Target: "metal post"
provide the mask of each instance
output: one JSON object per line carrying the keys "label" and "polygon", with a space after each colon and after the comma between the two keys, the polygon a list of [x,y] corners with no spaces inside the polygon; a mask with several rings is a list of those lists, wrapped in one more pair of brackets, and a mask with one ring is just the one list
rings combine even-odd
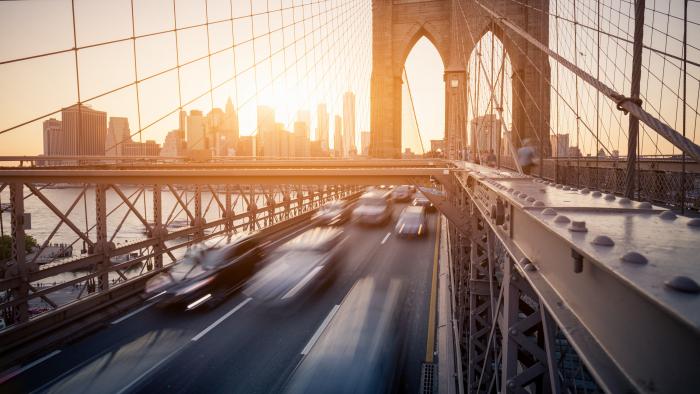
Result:
{"label": "metal post", "polygon": [[102,255],[102,259],[98,266],[98,291],[107,291],[109,288],[110,249],[108,244],[109,240],[107,236],[107,220],[106,197],[106,191],[108,186],[101,184],[97,184],[95,188],[96,220],[96,247],[94,253]]}
{"label": "metal post", "polygon": [[164,246],[163,242],[164,228],[162,222],[162,211],[161,188],[160,184],[154,184],[153,187],[153,226],[155,234],[151,235],[158,238],[158,242],[154,247],[154,265],[156,269],[163,267],[163,253],[162,251]]}
{"label": "metal post", "polygon": [[[24,225],[24,208],[23,183],[11,183],[10,188],[11,218],[12,248],[11,253],[16,265],[16,274],[20,280],[19,286],[13,290],[14,298],[26,298],[29,291],[26,260],[26,251]],[[16,307],[12,317],[20,322],[24,322],[28,320],[28,302],[25,300]]]}
{"label": "metal post", "polygon": [[194,201],[195,207],[195,221],[194,225],[199,229],[195,233],[195,237],[199,238],[203,237],[202,224],[203,226],[202,209],[202,185],[198,184],[195,187]]}
{"label": "metal post", "polygon": [[224,214],[226,218],[226,223],[225,227],[227,233],[231,233],[233,230],[233,215],[231,195],[232,193],[232,188],[230,184],[225,184],[225,209]]}
{"label": "metal post", "polygon": [[[645,0],[635,0],[635,25],[633,49],[631,86],[630,99],[638,102],[640,94],[641,65],[642,59],[643,37],[645,4]],[[635,179],[637,158],[637,147],[639,127],[639,119],[631,114],[629,115],[628,154],[627,169],[625,185],[625,196],[628,198],[634,198]]]}

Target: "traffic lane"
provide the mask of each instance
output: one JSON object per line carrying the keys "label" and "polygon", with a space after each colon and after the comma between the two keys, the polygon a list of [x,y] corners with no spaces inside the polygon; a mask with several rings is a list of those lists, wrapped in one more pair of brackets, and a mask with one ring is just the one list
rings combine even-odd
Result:
{"label": "traffic lane", "polygon": [[[426,237],[414,239],[396,238],[393,227],[380,228],[384,234],[381,238],[379,250],[370,258],[370,262],[309,354],[301,362],[284,387],[285,391],[294,393],[353,392],[414,392],[419,390],[421,364],[426,358],[429,309],[436,234],[429,232]],[[429,225],[436,226],[437,214],[429,216]],[[396,204],[394,218],[404,208],[405,204]]]}
{"label": "traffic lane", "polygon": [[[46,390],[53,386],[81,392],[88,389],[111,388],[114,383],[122,384],[121,379],[129,380],[150,369],[156,363],[162,360],[163,355],[168,355],[187,344],[189,340],[211,324],[242,300],[239,295],[228,298],[220,307],[212,310],[201,308],[187,312],[170,308],[162,309],[156,306],[157,299],[147,301],[140,307],[126,313],[93,333],[50,353],[51,357],[45,359],[41,357],[30,364],[34,366],[12,376],[17,371],[4,371],[0,376],[11,376],[7,381],[3,382],[3,387],[8,387],[10,392],[25,392],[39,389]],[[303,227],[283,233],[282,240],[287,238],[304,229]],[[90,377],[86,378],[82,371],[93,371]],[[91,369],[97,365],[103,365],[98,372]]]}
{"label": "traffic lane", "polygon": [[317,287],[314,291],[301,294],[294,302],[283,307],[277,307],[252,301],[244,313],[226,321],[204,337],[194,346],[189,347],[150,376],[134,391],[143,392],[166,391],[181,392],[227,392],[264,393],[278,391],[297,363],[301,360],[303,351],[308,347],[317,332],[359,277],[365,274],[367,266],[375,261],[374,256],[381,248],[381,239],[391,227],[363,227],[349,224],[343,228],[348,237],[346,253],[335,281],[326,286]]}

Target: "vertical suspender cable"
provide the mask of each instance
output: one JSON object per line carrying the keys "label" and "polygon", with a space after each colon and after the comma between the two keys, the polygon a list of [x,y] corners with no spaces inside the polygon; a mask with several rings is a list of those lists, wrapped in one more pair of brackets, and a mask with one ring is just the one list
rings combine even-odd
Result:
{"label": "vertical suspender cable", "polygon": [[[681,75],[683,79],[682,98],[683,105],[682,116],[682,131],[684,138],[686,135],[686,117],[687,107],[686,103],[687,87],[687,29],[688,7],[688,0],[684,0],[684,17],[683,21],[684,25],[683,32],[683,71]],[[681,190],[681,197],[680,201],[681,205],[681,213],[685,213],[685,190],[686,168],[686,153],[682,151],[682,157]]]}
{"label": "vertical suspender cable", "polygon": [[[631,100],[639,100],[640,90],[641,68],[643,39],[645,0],[635,0],[635,24],[632,65],[631,90]],[[637,152],[639,124],[639,119],[630,112],[629,119],[628,146],[628,159],[624,193],[626,197],[631,198],[634,196],[636,164],[637,160]]]}

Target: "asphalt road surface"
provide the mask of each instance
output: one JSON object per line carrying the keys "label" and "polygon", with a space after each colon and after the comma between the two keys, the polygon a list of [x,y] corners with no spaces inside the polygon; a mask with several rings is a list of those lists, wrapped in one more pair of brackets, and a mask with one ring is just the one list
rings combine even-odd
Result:
{"label": "asphalt road surface", "polygon": [[[399,346],[385,347],[380,343],[373,344],[394,359],[390,391],[419,392],[421,365],[432,348],[428,333],[437,226],[437,213],[429,214],[428,235],[420,239],[400,239],[395,236],[394,225],[404,204],[396,204],[391,224],[379,227],[366,227],[350,222],[343,227],[348,238],[339,274],[333,282],[316,288],[283,307],[261,303],[238,292],[213,309],[197,309],[189,312],[156,308],[152,301],[117,318],[106,327],[62,348],[48,350],[46,355],[13,370],[0,373],[1,392],[121,393],[126,392],[215,392],[266,393],[284,391],[293,375],[319,347],[329,348],[333,341],[344,340],[329,334],[365,319],[370,328],[381,317],[357,313],[357,308],[343,307],[343,302],[356,302],[356,297],[347,297],[352,288],[361,293],[372,281],[395,284],[398,292],[383,292],[380,296],[393,297],[396,311],[391,318],[397,319],[386,335],[376,337]],[[359,375],[348,370],[348,380]],[[344,376],[335,376],[339,385]],[[361,362],[353,368],[363,369]]]}

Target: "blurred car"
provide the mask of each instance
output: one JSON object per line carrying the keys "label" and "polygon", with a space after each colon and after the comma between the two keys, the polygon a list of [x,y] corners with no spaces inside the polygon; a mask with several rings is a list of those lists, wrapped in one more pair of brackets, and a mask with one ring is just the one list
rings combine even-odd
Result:
{"label": "blurred car", "polygon": [[206,303],[212,303],[222,300],[254,274],[257,263],[262,260],[263,254],[256,235],[250,234],[242,234],[230,240],[219,239],[219,245],[211,241],[194,247],[187,252],[182,260],[149,280],[146,285],[146,294],[151,295],[160,295],[158,302],[160,306],[182,306],[189,310]]}
{"label": "blurred car", "polygon": [[356,206],[353,212],[353,218],[362,224],[377,225],[385,224],[391,220],[392,212],[392,206],[390,197],[391,193],[383,190],[376,190],[365,193],[359,198]]}
{"label": "blurred car", "polygon": [[411,204],[412,206],[423,207],[428,211],[433,211],[436,209],[435,208],[433,204],[428,198],[421,194],[418,194],[414,199]]}
{"label": "blurred car", "polygon": [[395,228],[396,236],[403,237],[415,236],[419,237],[425,235],[427,232],[427,216],[425,207],[421,206],[410,206],[405,208],[404,208],[400,215]]}
{"label": "blurred car", "polygon": [[352,214],[351,205],[347,200],[336,200],[327,203],[321,207],[313,217],[313,218],[317,223],[325,225],[339,225],[345,223],[350,219]]}
{"label": "blurred car", "polygon": [[392,193],[392,197],[394,201],[401,202],[405,202],[410,200],[411,196],[411,192],[409,186],[405,185],[401,185],[393,189]]}
{"label": "blurred car", "polygon": [[346,238],[342,229],[335,227],[315,227],[301,234],[281,245],[271,253],[268,259],[268,264],[253,277],[243,290],[246,295],[267,304],[287,304],[310,288],[314,287],[325,281],[333,278],[337,268],[338,263],[341,259],[341,252]]}

